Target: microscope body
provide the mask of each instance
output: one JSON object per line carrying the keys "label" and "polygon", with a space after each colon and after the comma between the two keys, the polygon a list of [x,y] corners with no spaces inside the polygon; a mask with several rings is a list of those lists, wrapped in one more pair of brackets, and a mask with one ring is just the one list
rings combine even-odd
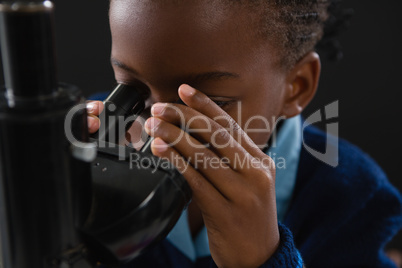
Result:
{"label": "microscope body", "polygon": [[[53,22],[53,4],[49,1],[14,1],[0,4],[0,41],[5,82],[5,86],[0,95],[0,216],[2,259],[5,268],[34,268],[79,267],[93,267],[100,263],[115,267],[134,258],[165,237],[178,219],[182,211],[191,199],[191,190],[183,178],[173,166],[151,164],[162,163],[148,152],[105,142],[105,132],[89,138],[87,127],[85,101],[78,88],[57,82]],[[135,105],[130,98],[115,98],[125,92],[131,94],[134,89],[123,87],[122,91],[117,88],[108,100],[125,109],[125,117],[139,114],[143,108],[141,96],[136,93]],[[145,158],[150,159],[149,169],[137,164]],[[111,122],[118,122],[112,118],[105,129],[111,133],[115,127]]]}
{"label": "microscope body", "polygon": [[[53,15],[51,2],[40,2],[27,5],[23,3],[0,4],[0,35],[5,83],[6,85],[0,98],[0,159],[1,163],[0,180],[2,259],[4,267],[60,267],[65,250],[79,246],[80,242],[75,226],[83,222],[91,204],[91,181],[90,164],[78,161],[72,157],[70,144],[64,134],[64,119],[71,107],[84,100],[76,88],[58,84],[55,73],[56,67],[52,25]],[[87,138],[84,131],[86,118],[84,113],[77,114],[73,122],[76,133],[83,142]]]}

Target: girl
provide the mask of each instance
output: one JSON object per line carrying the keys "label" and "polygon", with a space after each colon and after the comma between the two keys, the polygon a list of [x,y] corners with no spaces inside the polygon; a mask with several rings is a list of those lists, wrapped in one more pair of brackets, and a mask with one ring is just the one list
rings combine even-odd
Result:
{"label": "girl", "polygon": [[[324,134],[313,127],[307,127],[302,132],[300,114],[315,95],[320,74],[320,58],[313,50],[323,35],[324,24],[328,17],[329,2],[324,0],[219,0],[110,0],[110,23],[113,42],[111,60],[117,82],[143,88],[150,91],[151,118],[145,123],[145,131],[155,138],[152,147],[153,154],[170,160],[185,177],[193,191],[193,200],[189,207],[165,241],[130,263],[126,267],[207,267],[211,265],[221,267],[305,267],[392,267],[392,263],[383,255],[383,246],[401,226],[401,200],[399,194],[388,182],[384,174],[371,159],[350,144]],[[339,157],[335,156],[337,165],[328,165],[308,153],[302,141],[317,150],[335,147],[339,149]],[[97,116],[103,108],[101,102],[91,102],[88,107],[90,132],[95,132],[99,127]],[[278,129],[276,141],[267,149],[276,121],[286,118]],[[173,104],[180,98],[187,105]],[[185,123],[186,132],[180,128]]]}

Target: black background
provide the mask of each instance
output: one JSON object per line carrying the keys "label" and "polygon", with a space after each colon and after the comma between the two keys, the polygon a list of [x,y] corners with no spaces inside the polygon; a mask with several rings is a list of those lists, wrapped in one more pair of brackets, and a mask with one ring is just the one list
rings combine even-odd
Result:
{"label": "black background", "polygon": [[[370,154],[384,169],[393,184],[402,190],[401,169],[402,136],[401,103],[402,80],[401,65],[402,60],[401,19],[401,2],[394,0],[372,1],[350,0],[344,2],[344,6],[353,8],[355,12],[350,28],[339,37],[343,47],[344,59],[336,63],[323,60],[323,71],[319,90],[315,99],[304,113],[308,115],[334,101],[339,100],[340,110],[339,120],[340,136],[357,145]],[[87,96],[95,92],[110,90],[114,85],[113,73],[109,63],[111,41],[107,15],[108,0],[56,0],[56,20],[59,74],[60,81],[71,83],[79,86]],[[402,240],[398,239],[395,245],[402,248]]]}

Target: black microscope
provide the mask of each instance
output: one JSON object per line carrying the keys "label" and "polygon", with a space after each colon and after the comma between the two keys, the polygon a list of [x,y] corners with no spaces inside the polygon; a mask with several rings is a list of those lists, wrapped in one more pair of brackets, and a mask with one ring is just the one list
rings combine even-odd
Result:
{"label": "black microscope", "polygon": [[[118,143],[123,128],[127,129],[143,110],[146,93],[129,86],[119,85],[105,101],[105,109],[101,117],[103,127],[97,134],[90,136],[87,129],[87,117],[84,98],[76,87],[59,83],[56,74],[54,35],[54,4],[50,1],[5,1],[0,4],[0,42],[5,84],[0,93],[0,232],[3,268],[110,267],[118,267],[121,263],[128,262],[164,238],[173,227],[191,198],[191,191],[186,181],[172,165],[155,165],[155,158],[149,151],[149,141],[140,151]],[[143,168],[145,158],[149,164]],[[141,166],[132,162],[141,161]]]}

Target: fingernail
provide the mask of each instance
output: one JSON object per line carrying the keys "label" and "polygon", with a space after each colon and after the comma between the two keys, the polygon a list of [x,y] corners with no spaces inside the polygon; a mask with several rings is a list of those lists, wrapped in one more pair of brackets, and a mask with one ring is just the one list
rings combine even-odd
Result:
{"label": "fingernail", "polygon": [[87,120],[88,124],[88,128],[92,130],[97,131],[100,127],[100,121],[97,119],[90,116],[89,116]]}
{"label": "fingernail", "polygon": [[160,125],[161,121],[161,120],[151,117],[153,118],[149,118],[146,122],[145,126],[146,130],[151,131],[158,127]]}
{"label": "fingernail", "polygon": [[193,88],[187,85],[184,85],[180,87],[180,90],[182,94],[188,97],[192,97],[196,92],[197,91]]}
{"label": "fingernail", "polygon": [[152,148],[160,153],[161,153],[165,152],[168,148],[169,147],[167,143],[165,143],[162,139],[158,138],[157,138],[153,141]]}
{"label": "fingernail", "polygon": [[86,108],[88,112],[89,113],[90,113],[94,112],[95,108],[95,104],[93,103],[88,103],[86,104]]}
{"label": "fingernail", "polygon": [[153,105],[151,109],[151,114],[155,116],[156,115],[162,115],[166,107],[166,104],[161,103],[157,103]]}
{"label": "fingernail", "polygon": [[92,128],[94,124],[94,119],[90,117],[88,117],[87,120],[88,124],[88,128]]}

